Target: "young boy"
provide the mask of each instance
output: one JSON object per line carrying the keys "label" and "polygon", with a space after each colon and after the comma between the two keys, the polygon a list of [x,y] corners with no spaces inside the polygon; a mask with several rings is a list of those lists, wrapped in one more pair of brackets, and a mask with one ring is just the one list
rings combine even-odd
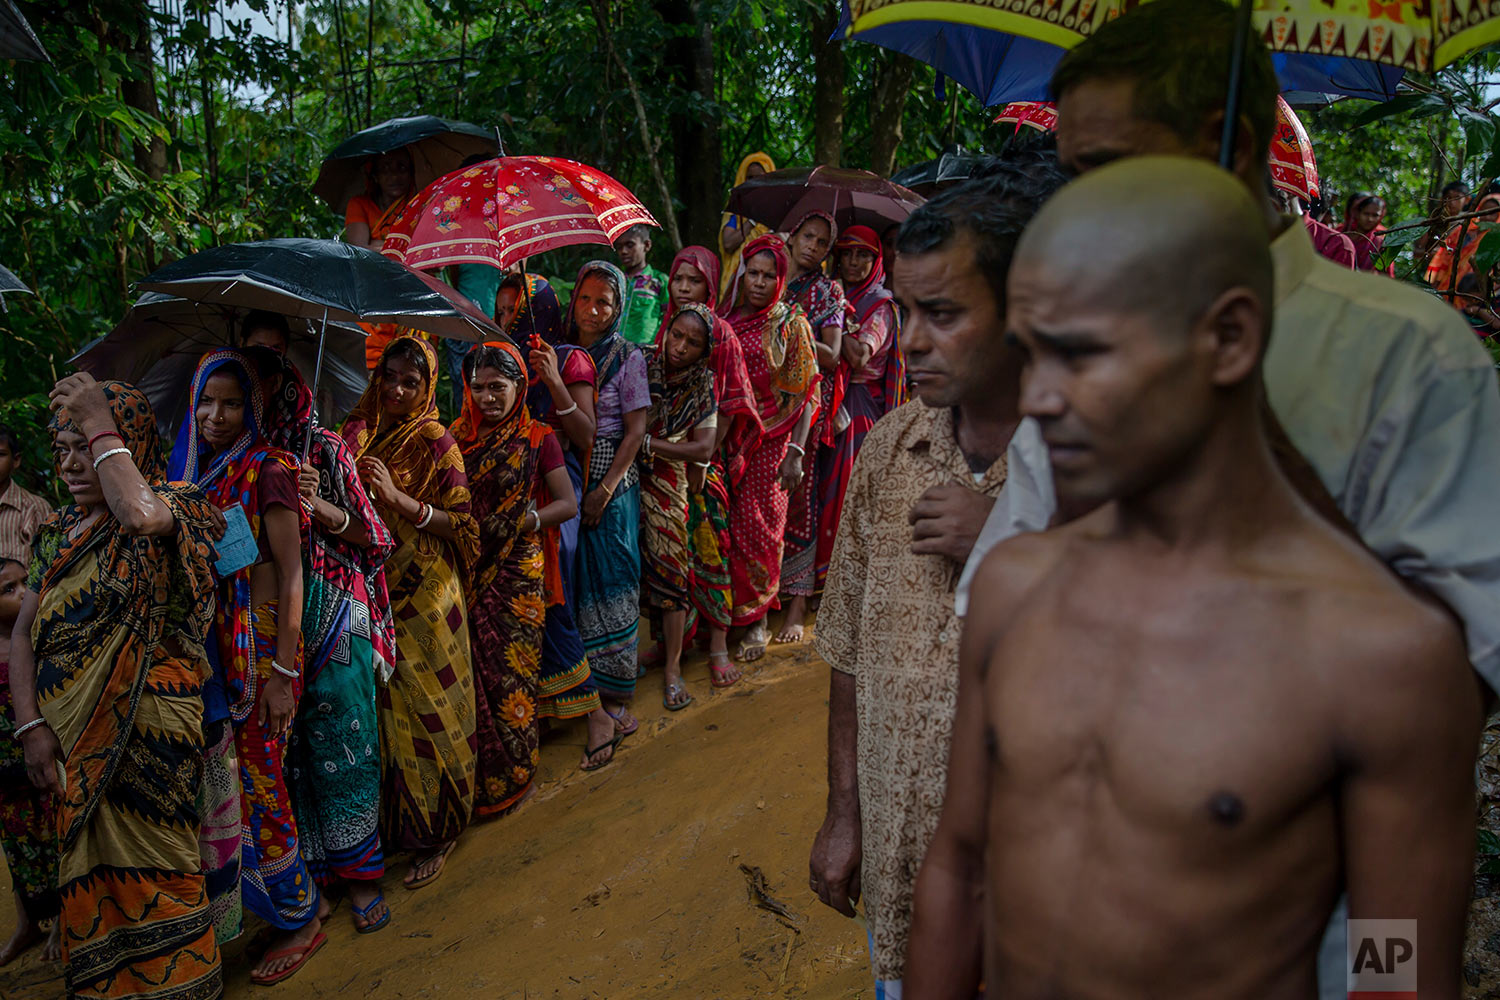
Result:
{"label": "young boy", "polygon": [[41,922],[52,920],[51,931],[45,935],[42,959],[56,962],[61,956],[59,939],[56,830],[51,798],[32,784],[28,777],[21,744],[13,737],[14,719],[9,686],[9,656],[11,632],[20,611],[25,585],[25,567],[18,558],[23,552],[9,548],[0,550],[0,845],[8,862],[16,905],[17,922],[11,938],[0,946],[0,967],[7,964],[44,939]]}
{"label": "young boy", "polygon": [[647,345],[654,343],[668,300],[667,280],[665,275],[651,266],[647,259],[652,245],[649,226],[638,224],[628,229],[615,245],[622,269],[629,284],[629,292],[624,308],[624,317],[621,333],[624,338],[636,344]]}
{"label": "young boy", "polygon": [[50,506],[44,499],[22,488],[12,477],[21,462],[20,439],[9,426],[0,423],[0,553],[20,554],[29,553],[31,538],[36,528],[50,513]]}

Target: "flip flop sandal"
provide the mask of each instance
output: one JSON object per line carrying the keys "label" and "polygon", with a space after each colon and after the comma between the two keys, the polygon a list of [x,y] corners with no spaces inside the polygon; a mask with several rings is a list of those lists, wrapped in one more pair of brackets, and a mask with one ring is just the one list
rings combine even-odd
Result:
{"label": "flip flop sandal", "polygon": [[267,953],[262,960],[274,960],[286,957],[298,956],[297,961],[287,968],[273,975],[258,977],[252,974],[251,982],[257,985],[266,986],[274,985],[292,976],[326,943],[326,935],[320,932],[306,946],[296,946],[279,949]]}
{"label": "flip flop sandal", "polygon": [[374,933],[387,925],[392,917],[388,905],[384,914],[377,920],[371,923],[361,925],[358,921],[366,916],[377,907],[384,904],[383,893],[379,893],[364,909],[356,905],[351,901],[351,912],[355,919],[355,928],[357,933],[364,934]]}
{"label": "flip flop sandal", "polygon": [[607,748],[611,748],[612,752],[609,757],[596,764],[585,763],[580,765],[580,770],[590,772],[599,770],[613,762],[619,751],[619,747],[625,736],[617,734],[614,738],[605,744],[586,750],[586,758],[590,758]]}
{"label": "flip flop sandal", "polygon": [[[694,697],[686,688],[682,681],[665,684],[663,694],[663,707],[669,711],[680,711],[693,703]],[[686,695],[684,700],[673,702],[675,697]]]}
{"label": "flip flop sandal", "polygon": [[426,877],[409,882],[402,881],[404,886],[407,890],[414,890],[425,886],[437,880],[445,868],[447,859],[456,845],[456,840],[448,843],[442,850],[430,855],[416,863],[415,867],[421,867],[430,861],[439,859],[443,862]]}
{"label": "flip flop sandal", "polygon": [[726,652],[723,656],[725,661],[723,665],[714,663],[711,656],[709,663],[709,667],[711,675],[711,685],[715,688],[727,688],[735,685],[741,680],[742,676],[726,682],[719,680],[723,673],[736,666]]}
{"label": "flip flop sandal", "polygon": [[[753,643],[743,640],[739,645],[737,652],[737,659],[747,662],[753,662],[764,657],[767,649],[767,643],[763,642]],[[755,651],[755,655],[750,655],[750,651]]]}
{"label": "flip flop sandal", "polygon": [[[605,708],[606,714],[610,716],[615,722],[617,734],[620,740],[622,740],[634,734],[638,731],[640,723],[638,718],[632,718],[632,725],[627,729],[620,729],[621,719],[625,714],[624,708],[619,714],[612,712]],[[595,749],[598,750],[603,749],[603,745]],[[594,751],[590,751],[590,757]]]}

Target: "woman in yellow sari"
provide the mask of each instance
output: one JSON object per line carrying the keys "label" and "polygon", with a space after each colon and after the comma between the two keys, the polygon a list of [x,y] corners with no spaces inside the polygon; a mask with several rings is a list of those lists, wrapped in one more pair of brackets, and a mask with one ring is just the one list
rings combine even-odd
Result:
{"label": "woman in yellow sari", "polygon": [[216,512],[201,490],[188,484],[167,485],[152,406],[135,387],[79,374],[63,379],[53,391],[53,454],[73,500],[37,529],[28,587],[13,637],[11,671],[16,727],[32,782],[53,792],[57,809],[62,940],[69,998],[193,1000],[221,995],[222,971],[199,854],[197,798],[203,771],[202,688],[210,673],[204,646],[213,612],[213,539],[217,536]]}
{"label": "woman in yellow sari", "polygon": [[[728,301],[740,266],[743,246],[751,240],[769,231],[766,227],[746,217],[725,213],[719,239],[721,262],[721,282],[718,294],[719,301]],[[775,164],[768,154],[759,151],[750,154],[741,161],[736,173],[734,188],[749,179],[776,170]]]}
{"label": "woman in yellow sari", "polygon": [[413,864],[403,883],[412,890],[435,880],[472,813],[476,768],[475,689],[463,586],[478,546],[478,526],[470,510],[470,495],[460,448],[439,419],[435,398],[439,359],[429,342],[402,336],[387,346],[365,392],[343,428],[343,437],[355,454],[360,477],[397,544],[385,565],[397,651],[395,673],[379,692],[383,764],[382,825],[387,849],[413,852]]}

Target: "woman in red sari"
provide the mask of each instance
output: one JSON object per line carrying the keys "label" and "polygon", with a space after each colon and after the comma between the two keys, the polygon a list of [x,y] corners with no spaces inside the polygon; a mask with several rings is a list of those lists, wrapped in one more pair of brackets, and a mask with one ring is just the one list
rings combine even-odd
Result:
{"label": "woman in red sari", "polygon": [[801,311],[783,300],[789,264],[786,246],[780,238],[769,233],[745,245],[737,301],[725,314],[744,354],[764,432],[724,455],[731,480],[730,530],[734,554],[731,566],[732,624],[749,628],[738,652],[741,660],[752,661],[764,655],[767,640],[765,617],[779,595],[788,495],[804,478],[802,458],[807,446],[819,381],[818,358],[811,329]]}

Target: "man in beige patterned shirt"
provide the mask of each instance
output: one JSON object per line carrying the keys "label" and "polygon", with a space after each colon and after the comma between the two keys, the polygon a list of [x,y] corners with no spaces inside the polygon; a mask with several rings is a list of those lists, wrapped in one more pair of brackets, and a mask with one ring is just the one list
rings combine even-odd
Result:
{"label": "man in beige patterned shirt", "polygon": [[902,340],[919,403],[901,407],[878,422],[864,442],[851,479],[816,629],[815,647],[831,665],[828,813],[812,850],[810,886],[823,902],[849,917],[863,893],[869,927],[872,964],[878,1000],[899,1000],[915,878],[941,809],[956,698],[960,622],[954,611],[953,592],[978,529],[1006,478],[1005,452],[1018,423],[1019,357],[1003,340],[1003,287],[1014,245],[1036,208],[1063,182],[1053,159],[1033,155],[996,165],[994,175],[946,192],[919,209],[901,228],[895,269],[903,315]]}
{"label": "man in beige patterned shirt", "polygon": [[26,566],[30,558],[30,543],[36,528],[51,512],[51,508],[43,498],[24,489],[14,480],[13,475],[20,463],[20,449],[18,437],[9,426],[0,423],[0,558],[16,560]]}

